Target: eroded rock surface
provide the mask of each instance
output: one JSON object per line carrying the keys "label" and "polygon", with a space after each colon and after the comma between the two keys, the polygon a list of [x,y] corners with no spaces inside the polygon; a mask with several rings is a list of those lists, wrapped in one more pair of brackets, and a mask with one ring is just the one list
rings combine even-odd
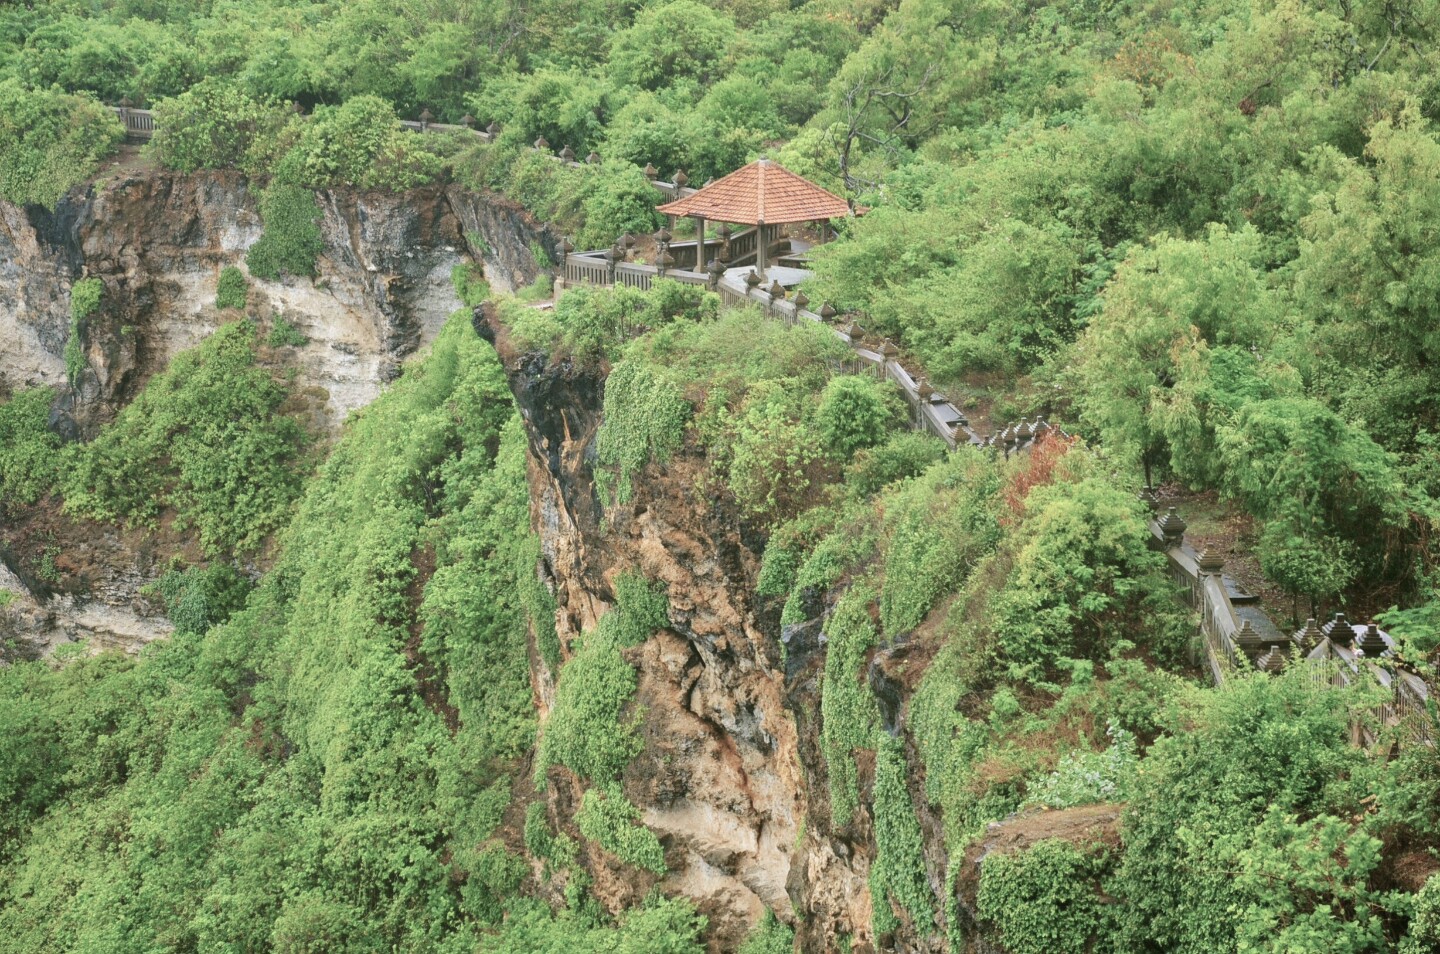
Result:
{"label": "eroded rock surface", "polygon": [[[86,436],[132,398],[144,380],[238,314],[215,308],[216,285],[223,266],[244,267],[245,252],[262,234],[256,186],[235,171],[187,175],[149,171],[120,175],[102,187],[70,195],[52,212],[0,203],[0,389],[67,385],[63,351],[69,335],[70,288],[81,277],[99,278],[106,286],[101,308],[86,339],[87,370],[74,393],[63,395],[58,412]],[[505,291],[531,282],[539,272],[530,246],[552,247],[553,239],[512,203],[449,186],[417,189],[400,194],[337,189],[316,192],[325,247],[315,279],[251,280],[251,312],[260,318],[282,315],[310,339],[292,355],[300,386],[322,390],[328,427],[336,428],[350,411],[370,402],[407,356],[434,337],[448,315],[461,307],[449,278],[455,265],[480,260],[491,285]]]}
{"label": "eroded rock surface", "polygon": [[[739,520],[697,492],[704,457],[683,453],[635,478],[633,497],[623,505],[602,507],[590,470],[604,387],[601,375],[517,351],[489,312],[477,321],[502,354],[531,440],[528,466],[532,523],[541,536],[545,576],[556,595],[558,629],[566,653],[580,633],[593,627],[612,602],[616,578],[636,572],[668,591],[671,626],[625,653],[640,675],[634,710],[643,715],[639,730],[646,746],[623,774],[624,790],[665,846],[668,874],[658,882],[590,845],[581,852],[601,900],[615,912],[642,899],[652,886],[693,899],[709,920],[712,950],[733,952],[768,908],[797,927],[803,950],[836,950],[843,934],[866,943],[870,923],[867,851],[828,831],[828,805],[811,803],[826,775],[813,734],[819,701],[813,677],[787,680],[776,620],[752,603],[758,555],[743,539]],[[584,846],[564,806],[577,804],[582,786],[566,769],[552,769],[549,812]],[[536,694],[546,712],[553,697],[551,679],[542,666],[535,676]]]}
{"label": "eroded rock surface", "polygon": [[[138,393],[146,380],[240,313],[214,305],[219,274],[226,265],[245,269],[245,252],[262,234],[256,185],[237,172],[175,173],[123,167],[106,183],[73,192],[52,211],[0,202],[0,394],[40,385],[56,388],[52,425],[67,438],[88,439]],[[390,193],[337,189],[316,192],[324,244],[316,279],[251,280],[247,313],[266,324],[283,315],[309,342],[269,357],[295,372],[296,405],[320,434],[335,434],[348,414],[372,400],[408,357],[435,337],[448,315],[462,307],[450,279],[454,266],[479,261],[493,288],[508,290],[530,283],[540,272],[531,246],[553,251],[553,237],[511,202],[451,186]],[[9,544],[9,605],[0,608],[0,638],[12,641],[21,655],[49,652],[69,640],[88,639],[93,647],[133,650],[170,632],[169,622],[138,591],[165,569],[143,536],[67,520],[56,513],[28,513],[0,522],[0,547]],[[101,306],[86,324],[84,370],[71,389],[63,356],[70,333],[70,288],[83,277],[104,283]],[[38,519],[56,539],[62,574],[53,587],[22,569],[45,544],[29,529]]]}

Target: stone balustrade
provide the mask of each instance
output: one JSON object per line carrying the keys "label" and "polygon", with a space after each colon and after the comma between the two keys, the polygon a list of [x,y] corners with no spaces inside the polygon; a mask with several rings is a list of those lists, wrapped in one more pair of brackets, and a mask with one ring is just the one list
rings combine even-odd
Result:
{"label": "stone balustrade", "polygon": [[[1153,547],[1165,553],[1172,576],[1186,600],[1199,614],[1197,655],[1217,686],[1238,672],[1257,669],[1273,673],[1293,665],[1304,665],[1316,685],[1346,686],[1366,678],[1387,691],[1372,714],[1373,721],[1354,725],[1354,742],[1367,746],[1376,743],[1375,725],[1394,728],[1403,741],[1435,746],[1435,724],[1428,710],[1429,689],[1422,677],[1395,659],[1394,639],[1374,625],[1353,625],[1341,614],[1321,627],[1313,619],[1293,634],[1284,633],[1256,606],[1257,600],[1223,572],[1224,561],[1218,554],[1196,551],[1184,541],[1185,523],[1173,507],[1150,523]],[[1153,507],[1154,492],[1148,488],[1140,497]]]}

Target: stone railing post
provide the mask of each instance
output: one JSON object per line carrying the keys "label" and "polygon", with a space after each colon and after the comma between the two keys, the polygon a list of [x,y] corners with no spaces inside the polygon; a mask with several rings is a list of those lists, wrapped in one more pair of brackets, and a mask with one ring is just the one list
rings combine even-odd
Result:
{"label": "stone railing post", "polygon": [[1157,523],[1162,535],[1162,541],[1167,549],[1181,545],[1187,524],[1177,513],[1175,507],[1169,507],[1166,513]]}
{"label": "stone railing post", "polygon": [[614,285],[616,280],[616,274],[619,262],[623,260],[624,256],[624,252],[618,241],[605,252],[605,257],[608,267],[608,280],[610,285]]}

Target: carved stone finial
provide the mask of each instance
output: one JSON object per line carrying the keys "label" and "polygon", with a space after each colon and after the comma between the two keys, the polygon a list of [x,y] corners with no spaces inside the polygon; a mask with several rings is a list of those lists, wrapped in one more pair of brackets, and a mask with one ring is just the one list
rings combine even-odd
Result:
{"label": "carved stone finial", "polygon": [[1350,646],[1354,640],[1354,629],[1347,619],[1344,613],[1337,612],[1331,622],[1322,627],[1325,634],[1333,643],[1344,646]]}
{"label": "carved stone finial", "polygon": [[652,235],[657,244],[663,245],[669,243],[673,237],[669,230],[662,226]]}
{"label": "carved stone finial", "polygon": [[837,312],[831,301],[827,300],[823,302],[819,312],[820,317],[828,322],[836,316]]}
{"label": "carved stone finial", "polygon": [[498,123],[492,120],[487,126],[485,132],[493,138],[499,135],[501,128]]}
{"label": "carved stone finial", "polygon": [[687,185],[689,180],[688,177],[683,170],[677,170],[674,174],[673,181],[677,188],[683,188]]}
{"label": "carved stone finial", "polygon": [[1152,486],[1147,484],[1137,493],[1137,497],[1146,507],[1153,514],[1158,512],[1159,504],[1159,498],[1157,490]]}
{"label": "carved stone finial", "polygon": [[461,118],[460,124],[469,130],[475,126],[475,119],[471,114],[467,113]]}
{"label": "carved stone finial", "polygon": [[567,162],[573,162],[575,158],[575,154],[572,148],[567,144],[562,149],[559,154],[561,159]]}
{"label": "carved stone finial", "polygon": [[1165,515],[1157,522],[1162,534],[1162,538],[1167,545],[1178,545],[1183,539],[1183,535],[1187,525],[1185,521],[1179,516],[1174,507],[1169,507]]}
{"label": "carved stone finial", "polygon": [[1285,656],[1280,650],[1279,646],[1271,646],[1265,653],[1256,660],[1256,668],[1263,672],[1272,674],[1280,672],[1285,668],[1287,660]]}
{"label": "carved stone finial", "polygon": [[794,303],[797,309],[806,309],[810,301],[803,291],[798,291],[794,299]]}
{"label": "carved stone finial", "polygon": [[585,162],[592,165],[597,164],[601,161],[601,158],[597,151],[592,150],[586,157]]}
{"label": "carved stone finial", "polygon": [[1308,618],[1302,628],[1296,631],[1292,638],[1303,651],[1308,652],[1316,647],[1324,637],[1324,633],[1314,618]]}
{"label": "carved stone finial", "polygon": [[543,152],[548,152],[550,145],[543,135],[541,135],[534,141],[533,145],[536,150]]}
{"label": "carved stone finial", "polygon": [[1372,622],[1367,625],[1356,638],[1356,650],[1363,651],[1368,658],[1377,658],[1390,652],[1390,648],[1376,624]]}
{"label": "carved stone finial", "polygon": [[880,351],[881,357],[887,359],[892,359],[899,354],[899,349],[889,339],[885,339],[881,344]]}
{"label": "carved stone finial", "polygon": [[656,179],[658,175],[658,170],[651,163],[647,163],[644,168],[643,172],[647,179],[652,180]]}
{"label": "carved stone finial", "polygon": [[773,281],[768,291],[772,301],[785,299],[786,295],[786,289],[781,285],[777,279]]}
{"label": "carved stone finial", "polygon": [[427,107],[420,114],[419,118],[422,128],[426,127],[429,123],[433,121],[434,117]]}
{"label": "carved stone finial", "polygon": [[1225,564],[1224,558],[1215,549],[1207,547],[1199,555],[1197,562],[1199,570],[1206,574],[1217,575],[1221,573]]}
{"label": "carved stone finial", "polygon": [[1248,619],[1244,619],[1233,638],[1236,649],[1243,653],[1252,661],[1259,657],[1266,647],[1262,638]]}
{"label": "carved stone finial", "polygon": [[755,270],[752,268],[745,277],[745,284],[751,289],[753,289],[760,285],[761,279]]}

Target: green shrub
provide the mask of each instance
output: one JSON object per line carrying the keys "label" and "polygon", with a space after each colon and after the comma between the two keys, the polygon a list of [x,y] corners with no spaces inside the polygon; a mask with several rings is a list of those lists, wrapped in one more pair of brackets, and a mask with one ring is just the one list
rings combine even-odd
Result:
{"label": "green shrub", "polygon": [[65,485],[66,508],[93,519],[123,519],[132,523],[153,522],[167,506],[176,509],[180,524],[196,526],[207,553],[252,549],[283,524],[300,490],[305,463],[303,431],[295,419],[280,412],[287,392],[264,370],[255,366],[255,328],[246,321],[222,327],[197,348],[179,355],[92,443],[77,448]]}
{"label": "green shrub", "polygon": [[888,485],[900,480],[918,475],[945,456],[946,448],[944,442],[928,433],[906,431],[891,435],[880,445],[858,451],[845,470],[845,482],[854,496],[864,498],[876,493]]}
{"label": "green shrub", "polygon": [[556,604],[554,597],[537,574],[542,555],[538,535],[530,534],[516,547],[513,574],[517,582],[518,595],[535,638],[540,656],[553,673],[561,664],[561,652],[555,620]]}
{"label": "green shrub", "polygon": [[542,784],[549,765],[562,764],[581,776],[601,783],[615,778],[643,747],[632,726],[621,721],[622,712],[634,694],[637,684],[636,671],[624,660],[611,630],[602,623],[596,630],[583,637],[575,653],[560,671],[554,705],[542,733],[536,770],[537,786]]}
{"label": "green shrub", "polygon": [[392,106],[376,96],[363,95],[351,98],[338,106],[320,106],[304,126],[295,145],[278,164],[274,173],[281,184],[314,188],[353,186],[368,189],[404,190],[433,182],[441,173],[442,160],[429,149],[428,137],[409,134],[399,123]]}
{"label": "green shrub", "polygon": [[242,607],[252,584],[227,563],[216,563],[204,568],[172,569],[141,591],[162,598],[168,615],[178,631],[203,634],[213,626],[222,623]]}
{"label": "green shrub", "polygon": [[1045,839],[1020,852],[988,854],[982,865],[976,905],[980,917],[997,925],[1001,941],[1013,954],[1087,954],[1104,934],[1106,923],[1100,897],[1099,876],[1107,869],[1105,853],[1086,852],[1061,839]]}
{"label": "green shrub", "polygon": [[0,503],[29,504],[53,490],[61,479],[63,466],[60,438],[48,428],[49,411],[54,395],[49,389],[37,388],[14,394],[8,401],[0,402]]}
{"label": "green shrub", "polygon": [[252,275],[269,280],[277,280],[284,275],[311,276],[316,275],[316,260],[325,247],[319,224],[320,209],[311,190],[273,182],[262,194],[260,208],[264,229],[262,236],[247,250],[246,263]]}
{"label": "green shrub", "polygon": [[666,873],[664,850],[657,836],[647,828],[637,823],[641,813],[623,794],[617,785],[610,785],[603,791],[592,789],[584,793],[581,806],[575,817],[581,833],[627,863],[660,874]]}
{"label": "green shrub", "polygon": [[1440,877],[1432,874],[1414,898],[1415,906],[1406,938],[1401,941],[1400,954],[1432,954],[1440,950]]}
{"label": "green shrub", "polygon": [[623,573],[616,581],[616,605],[602,618],[601,625],[608,627],[618,645],[624,647],[638,645],[648,640],[655,630],[669,625],[669,603],[663,588],[652,585],[639,574]]}
{"label": "green shrub", "polygon": [[519,301],[527,303],[535,303],[549,300],[553,296],[554,288],[554,279],[552,275],[542,273],[530,284],[516,292],[516,297]]}
{"label": "green shrub", "polygon": [[[934,927],[935,897],[928,880],[924,864],[922,835],[907,786],[908,773],[902,742],[880,731],[876,749],[877,754],[874,796],[874,816],[876,855],[870,875],[873,908],[878,911],[893,901],[907,912],[920,935],[928,934]],[[876,921],[882,923],[886,920],[882,914]],[[877,922],[876,935],[882,933]]]}
{"label": "green shrub", "polygon": [[606,248],[624,233],[641,234],[654,232],[664,223],[656,208],[656,192],[637,167],[626,163],[607,163],[602,166],[601,175],[583,200],[583,228],[577,237],[580,248]]}
{"label": "green shrub", "polygon": [[746,938],[739,950],[739,954],[793,954],[794,946],[794,932],[792,928],[777,919],[773,912],[767,908],[761,920]]}
{"label": "green shrub", "polygon": [[266,338],[266,343],[272,347],[283,347],[290,346],[297,347],[307,345],[309,340],[297,326],[282,315],[277,315],[273,320],[271,329]]}
{"label": "green shrub", "polygon": [[690,407],[673,384],[643,362],[631,359],[616,366],[606,381],[603,409],[604,419],[596,439],[597,463],[595,478],[601,493],[614,502],[625,503],[632,493],[631,478],[653,460],[663,461],[681,447]]}
{"label": "green shrub", "polygon": [[827,476],[825,453],[810,423],[801,414],[791,394],[779,388],[767,388],[763,382],[751,391],[733,425],[725,468],[725,483],[743,512],[767,526],[772,526],[791,518],[813,503],[815,492]]}
{"label": "green shrub", "polygon": [[825,626],[827,644],[821,705],[822,723],[821,746],[827,769],[831,815],[836,827],[848,826],[858,805],[858,780],[855,751],[872,745],[879,713],[868,687],[862,683],[861,665],[876,636],[869,612],[870,594],[859,587],[848,590],[836,605]]}
{"label": "green shrub", "polygon": [[88,320],[99,307],[104,290],[103,282],[97,278],[82,278],[72,285],[69,333],[64,350],[67,378],[72,388],[77,386],[86,362],[84,341],[88,331]]}
{"label": "green shrub", "polygon": [[1060,809],[1103,802],[1122,802],[1128,799],[1138,763],[1137,745],[1133,734],[1112,722],[1106,729],[1112,744],[1102,752],[1082,751],[1068,754],[1062,758],[1055,771],[1032,787],[1027,803],[1051,809]]}
{"label": "green shrub", "polygon": [[563,867],[573,864],[576,856],[576,846],[572,839],[563,833],[557,834],[552,833],[546,815],[545,803],[537,801],[527,805],[524,829],[524,838],[527,851],[534,857],[546,862],[548,866]]}
{"label": "green shrub", "polygon": [[69,95],[57,89],[28,90],[15,79],[0,79],[0,197],[15,204],[33,204],[53,208],[70,189],[93,174],[101,161],[115,151],[124,138],[123,128],[113,113],[88,95]]}
{"label": "green shrub", "polygon": [[484,278],[482,267],[478,264],[468,263],[454,265],[451,274],[452,284],[460,300],[468,307],[476,308],[490,298],[491,290],[488,281]]}
{"label": "green shrub", "polygon": [[155,106],[155,134],[151,147],[159,161],[168,168],[187,173],[202,169],[238,168],[252,175],[269,173],[276,159],[296,133],[291,126],[292,114],[283,105],[255,99],[234,83],[212,77],[201,81],[177,96],[160,100]]}
{"label": "green shrub", "polygon": [[243,272],[235,266],[226,266],[221,271],[217,284],[216,307],[223,309],[245,309],[248,290],[248,282]]}
{"label": "green shrub", "polygon": [[883,498],[885,517],[885,583],[881,597],[881,621],[884,634],[889,638],[917,627],[943,594],[953,591],[971,570],[978,559],[993,549],[1000,538],[997,500],[1001,484],[999,468],[983,456],[966,450],[912,482],[897,487]]}
{"label": "green shrub", "polygon": [[844,575],[860,566],[873,555],[878,542],[877,529],[868,515],[847,514],[837,522],[838,528],[826,535],[806,558],[795,575],[790,595],[782,612],[782,625],[802,622],[805,618],[802,607],[807,590],[825,591],[836,584]]}
{"label": "green shrub", "polygon": [[841,516],[830,508],[814,507],[777,528],[767,541],[755,590],[761,596],[786,596],[794,587],[797,576],[809,553],[841,520]]}
{"label": "green shrub", "polygon": [[[614,952],[618,954],[702,954],[706,949],[700,938],[707,920],[696,912],[691,902],[685,898],[666,899],[655,892],[640,906],[630,908],[621,915],[617,925],[586,910],[576,911],[577,904],[572,903],[570,909],[557,914],[547,905],[537,901],[517,902],[515,915],[507,919],[497,934],[482,938],[480,950],[484,954],[559,954],[563,952]],[[583,879],[572,876],[567,887],[579,884]]]}
{"label": "green shrub", "polygon": [[1107,479],[1090,477],[1076,482],[1063,482],[1033,488],[1025,502],[1024,543],[1019,543],[1007,582],[991,603],[990,626],[999,637],[997,651],[1013,676],[1037,679],[1060,659],[1077,656],[1092,658],[1108,655],[1111,641],[1144,619],[1153,651],[1171,659],[1181,654],[1185,635],[1177,604],[1167,595],[1162,556],[1148,547],[1149,534],[1138,502]]}
{"label": "green shrub", "polygon": [[893,384],[867,376],[842,375],[830,380],[822,394],[815,420],[826,452],[847,462],[859,450],[880,444],[902,420],[904,412],[903,402]]}

